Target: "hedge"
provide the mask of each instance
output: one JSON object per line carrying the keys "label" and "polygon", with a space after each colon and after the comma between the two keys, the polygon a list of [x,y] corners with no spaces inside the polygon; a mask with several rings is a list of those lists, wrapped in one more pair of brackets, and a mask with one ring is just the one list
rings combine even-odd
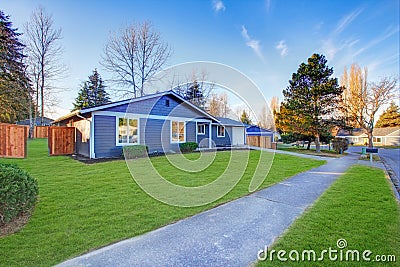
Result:
{"label": "hedge", "polygon": [[146,157],[148,154],[148,147],[144,145],[134,145],[130,146],[124,146],[123,149],[123,156],[126,158],[124,159],[129,159],[141,157]]}
{"label": "hedge", "polygon": [[195,142],[188,142],[184,143],[180,143],[179,146],[181,152],[184,153],[191,152],[195,151],[198,147],[198,144]]}
{"label": "hedge", "polygon": [[36,180],[30,176],[27,172],[12,164],[0,163],[0,224],[6,223],[23,213],[31,210],[34,206],[36,202],[38,193],[38,184]]}

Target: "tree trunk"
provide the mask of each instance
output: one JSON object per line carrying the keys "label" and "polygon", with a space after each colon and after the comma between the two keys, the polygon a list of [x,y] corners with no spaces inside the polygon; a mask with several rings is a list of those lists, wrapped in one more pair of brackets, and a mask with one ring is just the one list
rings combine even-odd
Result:
{"label": "tree trunk", "polygon": [[367,131],[368,137],[368,146],[369,148],[373,148],[373,137],[372,133],[373,129],[368,129],[368,133]]}
{"label": "tree trunk", "polygon": [[307,146],[307,150],[310,150],[311,142],[309,139]]}
{"label": "tree trunk", "polygon": [[318,153],[321,152],[320,147],[320,137],[318,133],[315,137],[316,152]]}
{"label": "tree trunk", "polygon": [[41,68],[41,83],[40,87],[41,101],[41,126],[45,125],[44,124],[44,94],[45,76],[44,72],[45,70],[44,59],[44,55],[42,55]]}

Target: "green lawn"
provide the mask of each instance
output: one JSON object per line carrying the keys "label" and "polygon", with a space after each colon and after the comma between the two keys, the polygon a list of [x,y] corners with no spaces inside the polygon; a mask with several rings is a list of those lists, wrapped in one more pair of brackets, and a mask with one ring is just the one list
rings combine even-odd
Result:
{"label": "green lawn", "polygon": [[[379,263],[383,265],[399,266],[400,260],[400,213],[399,204],[394,197],[388,180],[382,170],[357,165],[350,168],[348,172],[337,180],[305,214],[297,220],[281,238],[277,240],[269,250],[286,250],[288,254],[292,250],[300,251],[300,259],[303,250],[314,250],[317,254],[317,260],[324,249],[332,248],[340,251],[336,244],[337,240],[343,238],[347,241],[347,247],[343,249],[343,259],[346,259],[347,250],[359,250],[361,259],[363,250],[368,250],[372,251],[371,260],[377,255],[395,255],[398,263]],[[306,261],[300,262],[291,261],[286,253],[287,262],[280,262],[275,255],[273,263],[268,260],[259,262],[259,266],[299,266],[319,266],[323,265],[348,266],[368,266],[373,263],[364,261],[358,262],[350,261],[346,262],[338,260],[334,262],[330,261],[327,253],[324,257],[324,262],[310,262]]]}
{"label": "green lawn", "polygon": [[328,157],[334,157],[338,158],[344,156],[337,153],[335,152],[337,151],[331,150],[321,149],[321,152],[319,153],[316,152],[315,148],[310,148],[310,150],[307,150],[306,147],[301,147],[292,146],[284,144],[279,144],[278,146],[278,150],[280,150],[298,153],[304,154],[321,156]]}
{"label": "green lawn", "polygon": [[[29,222],[20,232],[0,239],[0,266],[50,266],[99,247],[124,239],[138,235],[200,212],[222,203],[239,197],[248,194],[248,186],[259,157],[259,151],[251,151],[250,158],[245,174],[233,190],[224,197],[217,201],[208,205],[192,208],[185,208],[170,206],[157,201],[145,194],[133,180],[127,168],[125,161],[119,160],[88,165],[63,156],[51,157],[47,156],[47,140],[33,140],[28,143],[28,159],[1,159],[2,162],[14,162],[38,179],[39,185],[39,201]],[[223,170],[229,158],[229,153],[220,151],[211,167],[197,174],[188,174],[173,168],[167,161],[165,157],[156,157],[151,160],[163,174],[169,175],[174,182],[185,184],[191,179],[196,179],[195,185],[202,181],[209,182],[213,173],[217,174]],[[268,186],[295,174],[320,165],[325,162],[277,154],[270,172],[261,187]],[[197,158],[198,154],[184,156]]]}

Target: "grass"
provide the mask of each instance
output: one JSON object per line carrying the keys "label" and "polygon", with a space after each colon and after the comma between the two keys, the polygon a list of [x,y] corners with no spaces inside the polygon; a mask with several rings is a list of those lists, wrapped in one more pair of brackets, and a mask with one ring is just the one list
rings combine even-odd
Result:
{"label": "grass", "polygon": [[[399,204],[394,197],[388,180],[382,170],[355,165],[335,182],[305,214],[296,221],[282,237],[277,240],[269,250],[284,250],[288,252],[295,249],[301,253],[304,250],[315,250],[318,259],[322,250],[330,248],[340,250],[336,245],[337,239],[344,238],[347,242],[347,247],[343,250],[344,256],[347,250],[360,250],[360,259],[364,250],[372,251],[371,259],[374,259],[375,255],[395,255],[398,263],[400,259],[400,213]],[[350,261],[346,262],[330,261],[326,253],[323,262],[297,262],[293,261],[279,262],[275,254],[274,263],[268,260],[259,262],[258,266],[299,266],[319,266],[323,265],[350,266],[368,266],[372,263],[363,261],[359,262]],[[385,265],[400,266],[396,263],[385,263]]]}
{"label": "grass", "polygon": [[[12,235],[0,238],[0,266],[50,266],[108,244],[142,234],[183,218],[190,216],[220,204],[239,197],[248,194],[248,186],[259,157],[259,151],[251,151],[249,164],[243,177],[233,190],[222,198],[208,205],[191,208],[185,208],[166,205],[146,195],[133,180],[127,168],[125,161],[120,160],[91,164],[85,164],[64,156],[51,157],[47,156],[47,139],[31,140],[28,144],[28,159],[1,159],[2,162],[13,162],[29,172],[32,176],[38,179],[39,187],[39,201],[28,224],[17,233]],[[224,168],[229,157],[229,152],[220,152],[213,163],[206,171],[189,175],[170,166],[165,157],[155,157],[151,159],[155,166],[173,181],[184,184],[191,180],[195,180],[194,185],[214,179],[211,174],[220,172]],[[320,165],[325,162],[277,154],[269,174],[261,187],[268,186],[295,174]],[[185,157],[198,158],[198,154],[185,154]]]}
{"label": "grass", "polygon": [[[368,153],[364,155],[360,155],[359,160],[370,161],[370,154]],[[380,162],[381,160],[378,154],[372,154],[372,159],[373,161]],[[361,154],[360,152],[359,154]]]}
{"label": "grass", "polygon": [[321,152],[319,153],[316,152],[315,149],[311,148],[310,150],[307,150],[306,147],[300,147],[290,146],[279,144],[278,149],[279,150],[287,151],[292,152],[304,154],[320,156],[329,157],[333,157],[338,158],[344,156],[335,152],[337,151],[331,150],[321,149]]}

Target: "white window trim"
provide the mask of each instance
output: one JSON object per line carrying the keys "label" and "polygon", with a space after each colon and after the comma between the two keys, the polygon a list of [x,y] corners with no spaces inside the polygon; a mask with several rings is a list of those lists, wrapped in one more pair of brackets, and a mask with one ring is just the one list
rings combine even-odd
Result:
{"label": "white window trim", "polygon": [[[125,116],[127,117],[121,116],[116,116],[116,146],[127,146],[140,145],[140,118],[135,116]],[[138,139],[137,143],[120,143],[119,140],[119,120],[120,118],[124,119],[133,120],[131,119],[137,120],[137,133]],[[129,128],[129,124],[128,122],[128,126]]]}
{"label": "white window trim", "polygon": [[[206,124],[202,123],[198,123],[200,124],[197,124],[197,128],[196,127],[197,135],[205,135],[206,133]],[[200,125],[203,129],[203,132],[202,133],[197,130],[200,128],[198,128]]]}
{"label": "white window trim", "polygon": [[[225,134],[226,129],[225,126],[221,125],[217,125],[217,137],[225,137]],[[219,134],[219,127],[223,127],[224,131],[223,132],[224,134],[222,135]]]}
{"label": "white window trim", "polygon": [[[185,143],[186,141],[186,121],[182,120],[170,120],[170,143]],[[173,122],[177,122],[181,123],[180,122],[184,123],[184,141],[173,141],[172,134],[172,124]]]}

